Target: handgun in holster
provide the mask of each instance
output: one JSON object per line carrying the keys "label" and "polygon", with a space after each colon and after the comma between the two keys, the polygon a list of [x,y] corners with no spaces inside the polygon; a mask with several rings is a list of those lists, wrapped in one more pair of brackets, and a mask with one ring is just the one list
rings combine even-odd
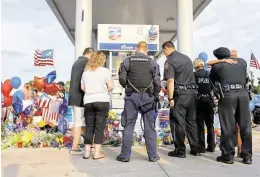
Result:
{"label": "handgun in holster", "polygon": [[129,87],[126,87],[125,89],[125,93],[127,96],[131,96],[132,92],[133,92],[133,88]]}
{"label": "handgun in holster", "polygon": [[218,82],[216,82],[216,87],[218,91],[220,99],[223,99],[224,97],[224,95],[222,87],[220,83]]}

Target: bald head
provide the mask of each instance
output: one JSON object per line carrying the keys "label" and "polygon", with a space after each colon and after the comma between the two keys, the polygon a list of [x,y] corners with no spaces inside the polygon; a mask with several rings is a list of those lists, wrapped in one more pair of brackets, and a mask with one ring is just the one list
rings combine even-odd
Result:
{"label": "bald head", "polygon": [[230,49],[231,57],[232,58],[237,58],[238,56],[237,55],[237,51],[233,49]]}
{"label": "bald head", "polygon": [[140,53],[147,54],[148,48],[148,44],[144,41],[142,41],[138,43],[137,46],[136,51]]}

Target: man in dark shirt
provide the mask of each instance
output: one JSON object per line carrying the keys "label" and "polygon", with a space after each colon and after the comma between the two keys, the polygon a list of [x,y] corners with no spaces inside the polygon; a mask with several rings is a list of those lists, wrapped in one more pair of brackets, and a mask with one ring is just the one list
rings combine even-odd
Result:
{"label": "man in dark shirt", "polygon": [[[193,61],[194,69],[196,70],[194,73],[195,79],[198,86],[198,92],[197,113],[197,121],[198,129],[199,147],[200,153],[205,153],[206,151],[210,152],[214,152],[215,150],[215,143],[214,122],[214,96],[212,92],[212,86],[210,82],[209,76],[209,72],[204,66],[204,62],[202,59],[198,58]],[[204,123],[206,124],[207,130],[207,149],[205,146],[205,134]]]}
{"label": "man in dark shirt", "polygon": [[200,155],[199,151],[199,147],[197,135],[196,110],[197,95],[196,84],[193,71],[193,67],[191,59],[187,56],[183,54],[176,51],[173,43],[169,41],[163,44],[162,46],[164,54],[167,58],[164,68],[164,80],[167,80],[168,95],[169,99],[170,111],[170,121],[172,132],[174,139],[175,150],[168,153],[169,156],[175,157],[186,158],[186,148],[184,143],[185,137],[185,132],[186,132],[189,142],[191,150],[190,153],[196,156]]}
{"label": "man in dark shirt", "polygon": [[82,150],[78,148],[78,146],[80,139],[82,129],[85,125],[85,121],[83,113],[84,113],[84,108],[83,101],[84,93],[81,89],[81,78],[88,60],[91,56],[93,52],[94,52],[92,48],[86,48],[83,53],[83,56],[79,57],[74,63],[72,67],[71,73],[71,77],[69,93],[69,105],[72,106],[73,114],[73,128],[74,126],[73,133],[73,141],[72,150],[69,152],[72,154],[81,154]]}
{"label": "man in dark shirt", "polygon": [[[236,124],[238,123],[242,140],[242,147],[241,156],[245,164],[252,164],[252,134],[250,114],[249,107],[249,96],[245,88],[247,77],[247,64],[245,60],[241,58],[236,58],[237,64],[233,65],[225,63],[220,63],[213,65],[212,70],[211,68],[210,78],[213,83],[219,82],[221,84],[224,95],[224,98],[220,99],[218,104],[219,108],[219,112],[218,110],[221,126],[221,135],[220,148],[222,152],[221,156],[217,157],[217,161],[230,164],[233,164],[235,152],[236,136]],[[222,59],[230,57],[230,50],[224,47],[220,47],[214,51],[214,55],[219,59]]]}

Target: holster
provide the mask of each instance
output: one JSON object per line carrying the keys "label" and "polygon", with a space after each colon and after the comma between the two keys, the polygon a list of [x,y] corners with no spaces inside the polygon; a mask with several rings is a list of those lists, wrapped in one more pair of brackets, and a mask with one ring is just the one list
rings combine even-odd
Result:
{"label": "holster", "polygon": [[124,127],[125,127],[127,123],[127,120],[126,115],[124,110],[121,114],[121,126]]}
{"label": "holster", "polygon": [[147,92],[150,97],[155,96],[154,88],[153,87],[149,87],[147,91]]}
{"label": "holster", "polygon": [[132,92],[133,94],[134,89],[130,87],[128,87],[125,89],[125,93],[127,96],[131,96]]}

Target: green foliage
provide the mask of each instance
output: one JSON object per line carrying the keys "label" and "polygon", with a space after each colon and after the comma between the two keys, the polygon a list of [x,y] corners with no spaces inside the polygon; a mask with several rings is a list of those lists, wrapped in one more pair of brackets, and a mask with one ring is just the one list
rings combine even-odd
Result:
{"label": "green foliage", "polygon": [[255,94],[260,94],[260,85],[256,86],[255,85],[252,89],[252,92]]}

